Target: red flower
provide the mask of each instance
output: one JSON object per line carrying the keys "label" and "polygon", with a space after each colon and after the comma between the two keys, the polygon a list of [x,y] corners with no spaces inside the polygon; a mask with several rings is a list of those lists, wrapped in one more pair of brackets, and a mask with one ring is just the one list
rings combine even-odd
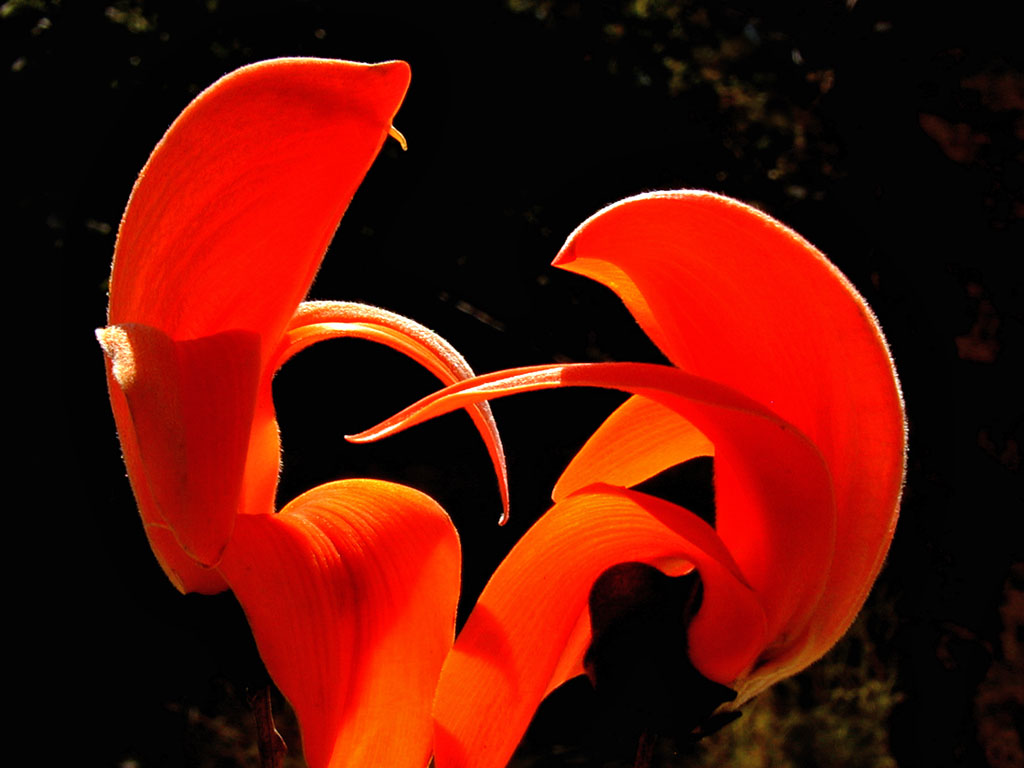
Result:
{"label": "red flower", "polygon": [[[613,289],[674,366],[621,363],[537,366],[485,375],[447,388],[353,439],[375,439],[457,407],[518,392],[568,386],[610,387],[633,393],[577,454],[554,488],[554,505],[525,535],[492,576],[444,666],[435,707],[435,757],[438,768],[502,766],[507,762],[543,696],[582,670],[591,635],[588,596],[597,577],[620,562],[642,562],[675,576],[696,568],[703,586],[703,599],[687,630],[690,662],[707,678],[737,690],[736,705],[821,657],[849,627],[879,572],[894,530],[904,471],[905,427],[899,386],[883,336],[871,311],[849,282],[809,243],[768,216],[733,200],[701,191],[650,193],[618,202],[595,215],[572,233],[554,264],[596,279]],[[715,527],[683,508],[629,488],[675,464],[714,454]]]}
{"label": "red flower", "polygon": [[[151,546],[166,574],[181,592],[233,590],[245,611],[267,669],[300,718],[305,755],[310,766],[366,765],[425,766],[431,750],[431,707],[441,663],[451,647],[460,575],[459,539],[446,513],[429,497],[403,486],[376,480],[344,480],[312,489],[273,514],[281,446],[270,392],[273,374],[290,356],[320,339],[352,335],[382,342],[419,361],[448,383],[473,375],[463,359],[437,335],[407,319],[372,307],[330,301],[301,304],[344,209],[389,133],[410,78],[404,61],[371,65],[312,59],[283,59],[247,66],[221,79],[193,101],[160,141],[138,179],[120,226],[111,278],[108,327],[97,332],[106,356],[110,395],[129,476]],[[501,448],[488,409],[471,412],[501,472]]]}

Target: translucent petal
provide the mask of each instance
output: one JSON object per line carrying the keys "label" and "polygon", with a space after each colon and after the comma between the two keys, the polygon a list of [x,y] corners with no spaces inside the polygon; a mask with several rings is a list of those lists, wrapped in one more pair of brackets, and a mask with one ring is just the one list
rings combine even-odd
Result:
{"label": "translucent petal", "polygon": [[[259,379],[259,337],[252,333],[237,330],[195,340],[175,341],[158,329],[132,324],[105,328],[97,333],[107,357],[112,396],[119,389],[114,411],[121,436],[131,435],[133,448],[124,454],[139,504],[153,507],[142,511],[144,522],[162,522],[186,554],[202,566],[216,566],[230,536],[242,493],[242,484]],[[162,563],[178,559],[150,537]],[[116,407],[122,394],[127,408]],[[272,511],[272,497],[266,511]]]}
{"label": "translucent petal", "polygon": [[625,487],[631,487],[671,467],[696,457],[714,455],[714,447],[704,435],[674,410],[647,398],[634,395],[613,412],[576,454],[555,485],[551,498],[557,501],[591,483],[600,482]]}
{"label": "translucent petal", "polygon": [[409,82],[409,68],[403,61],[372,65],[320,59],[277,59],[238,69],[209,87],[180,114],[157,146],[137,180],[119,230],[112,273],[108,319],[111,325],[132,322],[156,327],[174,339],[198,338],[229,330],[247,330],[261,336],[263,360],[273,351],[291,316],[307,292],[327,246],[351,198],[387,136]]}
{"label": "translucent petal", "polygon": [[[715,446],[716,529],[737,563],[745,579],[757,592],[764,608],[768,627],[766,653],[804,636],[813,611],[818,607],[832,559],[835,540],[835,511],[828,470],[816,448],[798,430],[755,402],[733,390],[668,366],[622,363],[534,366],[483,375],[430,395],[380,425],[350,438],[357,441],[375,440],[472,402],[523,392],[570,386],[594,386],[619,389],[653,399],[691,421]],[[710,669],[701,666],[699,643],[692,642],[693,662],[705,675],[725,684],[733,681],[715,678]],[[723,531],[721,520],[729,521]]]}
{"label": "translucent petal", "polygon": [[[849,282],[819,251],[790,229],[748,205],[705,191],[654,192],[618,202],[589,218],[570,236],[554,264],[602,282],[616,291],[650,337],[678,367],[746,394],[801,431],[818,447],[832,474],[837,510],[837,555],[825,585],[829,596],[815,620],[811,659],[822,653],[845,631],[863,602],[881,566],[895,526],[905,462],[905,426],[899,387],[883,335],[869,307]],[[744,524],[719,518],[724,540]]]}
{"label": "translucent petal", "polygon": [[558,502],[522,538],[489,581],[443,669],[434,710],[436,722],[435,758],[438,768],[497,768],[506,764],[542,698],[571,675],[582,672],[582,660],[590,639],[587,603],[593,581],[609,567],[622,562],[645,562],[675,576],[696,567],[704,585],[704,603],[691,629],[691,640],[710,652],[700,659],[717,679],[733,679],[751,665],[764,644],[765,619],[753,591],[744,584],[724,545],[708,525],[685,509],[640,493],[599,485]]}
{"label": "translucent petal", "polygon": [[429,759],[432,739],[430,711],[441,666],[452,645],[460,575],[459,539],[444,510],[424,494],[400,485],[371,480],[346,480],[320,486],[297,498],[276,515],[242,515],[219,569],[243,606],[267,670],[299,715],[305,758],[311,768],[370,766],[423,768]]}

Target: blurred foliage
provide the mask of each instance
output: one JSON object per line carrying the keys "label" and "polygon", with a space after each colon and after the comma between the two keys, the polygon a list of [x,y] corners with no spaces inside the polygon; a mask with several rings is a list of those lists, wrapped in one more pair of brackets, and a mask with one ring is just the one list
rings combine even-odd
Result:
{"label": "blurred foliage", "polygon": [[[839,173],[835,159],[839,149],[833,128],[824,124],[818,107],[835,82],[833,69],[809,67],[791,37],[763,23],[760,18],[728,5],[684,0],[626,0],[616,3],[557,2],[553,0],[509,0],[508,6],[514,13],[530,14],[550,28],[564,26],[574,29],[591,46],[590,56],[605,67],[609,76],[641,89],[655,89],[687,105],[691,121],[713,120],[721,130],[717,138],[741,167],[784,185],[787,194],[800,200],[810,195],[822,198],[826,181]],[[717,181],[725,181],[729,171],[721,170]]]}
{"label": "blurred foliage", "polygon": [[978,725],[979,740],[991,768],[1024,768],[1024,561],[1015,564],[1005,583],[1004,600],[1000,608],[1002,628],[995,660],[979,687],[975,702],[975,713]]}
{"label": "blurred foliage", "polygon": [[782,681],[744,707],[741,719],[705,740],[695,766],[732,766],[736,768],[797,768],[802,765],[823,768],[893,768],[897,764],[889,752],[888,725],[892,709],[902,696],[894,688],[896,680],[895,660],[890,645],[898,624],[893,601],[882,593],[876,592],[846,635],[826,657],[796,677]]}
{"label": "blurred foliage", "polygon": [[[741,718],[681,753],[669,740],[657,742],[654,768],[803,768],[894,768],[898,765],[889,750],[888,735],[894,708],[905,696],[896,689],[897,660],[893,642],[899,620],[893,598],[884,589],[876,590],[846,635],[823,659],[798,675],[777,684],[744,706]],[[1024,562],[1015,567],[1006,582],[1003,609],[1002,647],[975,699],[980,740],[991,768],[1021,768],[1024,762],[1021,738],[1024,703]],[[245,698],[226,681],[219,680],[216,697],[202,707],[190,706],[185,713],[185,749],[196,768],[215,768],[227,764],[252,768],[258,767],[255,726]],[[527,738],[509,768],[551,768],[555,766],[601,766],[605,768],[630,768],[632,761],[603,752],[606,746],[590,732],[576,742],[559,741],[541,746]],[[275,689],[273,703],[277,726],[290,749],[282,768],[304,767],[295,713]],[[588,699],[588,684],[578,678],[577,698]],[[122,768],[143,768],[129,756],[121,764]]]}
{"label": "blurred foliage", "polygon": [[119,0],[106,8],[106,16],[113,22],[123,26],[132,33],[141,33],[150,31],[155,28],[155,22],[144,14],[141,6]]}
{"label": "blurred foliage", "polygon": [[5,19],[27,10],[33,10],[42,12],[46,12],[48,8],[57,8],[60,4],[60,0],[9,0],[0,6],[0,19]]}
{"label": "blurred foliage", "polygon": [[[229,681],[219,679],[214,686],[215,696],[204,706],[189,705],[183,708],[178,704],[170,704],[169,709],[181,716],[184,724],[183,745],[186,763],[192,768],[222,768],[229,765],[238,768],[259,768],[260,764],[254,718],[246,699]],[[289,748],[279,768],[303,768],[306,764],[302,756],[298,725],[294,712],[275,687],[272,691],[272,709],[277,729]],[[148,762],[128,755],[120,763],[119,768],[145,768]]]}

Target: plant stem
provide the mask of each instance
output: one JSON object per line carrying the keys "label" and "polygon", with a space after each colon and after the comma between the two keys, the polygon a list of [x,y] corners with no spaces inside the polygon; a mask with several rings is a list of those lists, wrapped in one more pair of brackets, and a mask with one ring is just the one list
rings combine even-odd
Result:
{"label": "plant stem", "polygon": [[265,686],[249,692],[247,697],[255,719],[260,760],[260,768],[281,768],[284,757],[287,753],[287,745],[275,726],[273,718],[270,690],[270,686]]}
{"label": "plant stem", "polygon": [[648,730],[644,730],[641,734],[639,739],[635,761],[634,768],[650,768],[656,736]]}

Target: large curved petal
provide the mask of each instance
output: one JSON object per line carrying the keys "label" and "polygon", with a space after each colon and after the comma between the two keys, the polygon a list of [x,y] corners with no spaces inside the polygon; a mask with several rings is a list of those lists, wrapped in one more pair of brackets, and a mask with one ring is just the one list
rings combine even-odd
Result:
{"label": "large curved petal", "polygon": [[[650,337],[678,367],[746,394],[798,428],[819,448],[832,474],[837,510],[837,555],[827,580],[828,597],[815,620],[814,656],[823,652],[845,631],[863,602],[885,556],[894,529],[904,470],[905,430],[901,396],[888,349],[871,310],[845,277],[806,240],[761,212],[729,198],[705,192],[679,191],[644,194],[609,206],[583,223],[568,239],[554,264],[602,282],[616,291]],[[718,515],[720,533],[728,544],[744,524]]]}
{"label": "large curved petal", "polygon": [[156,327],[174,339],[196,338],[236,329],[257,332],[263,340],[263,360],[270,353],[310,285],[339,220],[384,141],[409,83],[409,65],[397,61],[374,65],[318,59],[278,59],[247,66],[230,73],[203,92],[177,118],[157,146],[137,180],[119,230],[111,279],[108,323],[140,323]]}
{"label": "large curved petal", "polygon": [[244,609],[268,671],[299,716],[306,759],[311,768],[370,766],[423,768],[429,759],[432,739],[430,711],[442,662],[452,646],[460,573],[459,539],[448,516],[433,500],[416,490],[382,481],[348,480],[322,485],[297,498],[276,515],[241,515],[220,569]]}
{"label": "large curved petal", "polygon": [[691,627],[691,641],[717,646],[716,677],[731,679],[751,665],[764,643],[764,617],[753,591],[744,584],[731,557],[711,527],[685,509],[640,493],[599,485],[558,502],[520,540],[489,581],[444,666],[435,704],[435,758],[438,768],[497,768],[506,764],[544,694],[582,670],[582,660],[590,641],[588,598],[593,583],[607,568],[622,562],[644,562],[674,576],[696,567],[704,585],[704,605]]}
{"label": "large curved petal", "polygon": [[[169,531],[185,554],[204,567],[216,566],[231,534],[242,491],[242,482],[259,379],[259,336],[245,331],[232,331],[194,340],[176,341],[154,327],[130,324],[105,328],[97,333],[108,360],[108,381],[119,431],[126,447],[125,460],[150,541],[165,570],[177,571],[181,555],[167,550],[174,546],[161,531]],[[171,578],[182,589],[183,573]]]}
{"label": "large curved petal", "polygon": [[[764,655],[775,656],[807,633],[809,621],[822,596],[833,553],[835,530],[835,512],[828,470],[816,448],[798,430],[762,406],[738,392],[671,367],[646,364],[608,363],[540,366],[508,370],[471,379],[431,395],[374,428],[349,438],[357,442],[377,439],[475,401],[529,391],[570,386],[594,386],[619,389],[653,399],[691,421],[715,446],[716,529],[740,567],[745,579],[762,598],[768,632]],[[718,677],[711,664],[714,650],[691,637],[691,658],[699,670],[714,681],[727,684],[735,681]],[[721,527],[725,519],[728,538]]]}
{"label": "large curved petal", "polygon": [[714,447],[706,437],[676,411],[657,402],[640,396],[633,396],[615,410],[578,451],[555,484],[551,497],[556,501],[592,483],[600,482],[623,487],[633,486],[673,466],[697,457],[714,455]]}
{"label": "large curved petal", "polygon": [[[292,319],[271,366],[275,370],[293,355],[312,344],[325,339],[351,337],[375,341],[403,353],[428,369],[446,385],[473,377],[474,373],[462,355],[443,338],[424,326],[403,316],[380,308],[354,302],[314,301],[301,304]],[[497,476],[503,509],[498,523],[503,524],[507,520],[509,505],[507,473],[503,448],[489,403],[474,403],[468,411],[486,445]]]}

